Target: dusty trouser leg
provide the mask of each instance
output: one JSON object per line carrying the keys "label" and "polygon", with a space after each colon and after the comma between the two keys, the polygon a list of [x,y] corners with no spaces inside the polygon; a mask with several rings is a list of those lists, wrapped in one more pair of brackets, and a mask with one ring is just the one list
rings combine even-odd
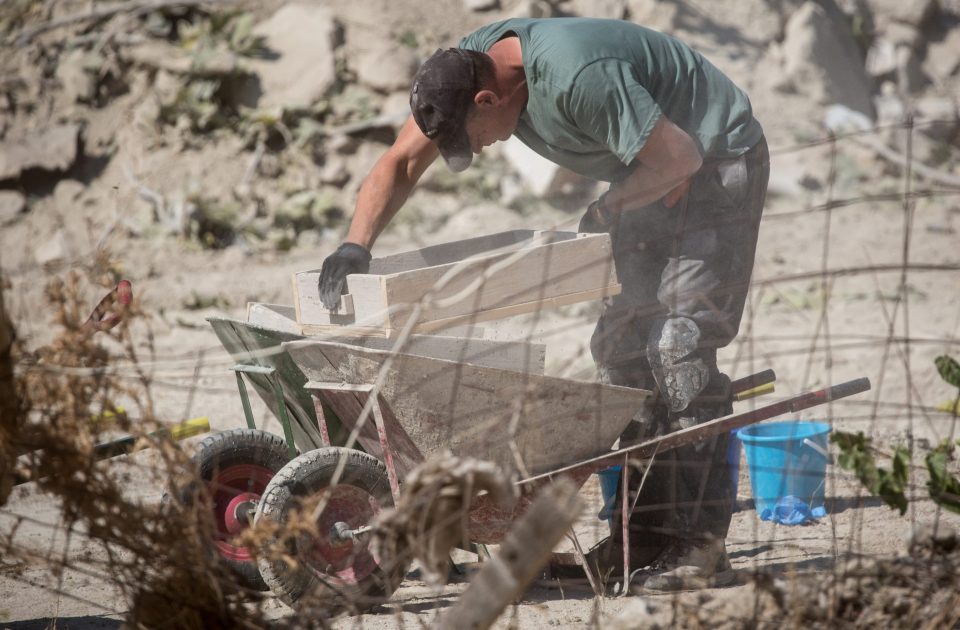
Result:
{"label": "dusty trouser leg", "polygon": [[[729,380],[716,368],[716,350],[728,344],[737,333],[749,282],[768,173],[768,161],[764,142],[742,159],[705,165],[694,181],[683,206],[667,209],[657,205],[622,216],[613,235],[617,271],[625,291],[607,304],[594,336],[592,349],[603,379],[608,382],[657,390],[659,397],[651,408],[645,429],[627,437],[638,439],[672,431],[730,413]],[[655,546],[663,548],[708,540],[723,540],[729,525],[733,505],[731,472],[726,460],[728,437],[723,436],[658,455],[645,482],[631,520],[631,563],[642,566]],[[631,477],[634,492],[641,475]]]}

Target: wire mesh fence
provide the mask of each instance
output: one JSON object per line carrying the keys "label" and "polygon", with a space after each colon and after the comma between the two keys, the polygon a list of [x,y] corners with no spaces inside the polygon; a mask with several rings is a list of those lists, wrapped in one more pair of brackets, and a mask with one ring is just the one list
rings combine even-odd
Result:
{"label": "wire mesh fence", "polygon": [[[777,418],[828,423],[833,434],[862,432],[869,440],[857,461],[836,443],[824,446],[823,514],[798,527],[763,521],[754,492],[758,474],[783,474],[731,450],[736,485],[725,549],[734,578],[727,587],[652,596],[638,583],[645,565],[639,558],[628,575],[593,564],[592,548],[615,534],[619,523],[596,516],[614,497],[602,493],[594,473],[606,466],[575,467],[624,442],[613,439],[587,456],[562,461],[543,455],[570,442],[593,443],[612,423],[649,420],[643,403],[603,388],[590,355],[590,337],[599,303],[573,305],[483,324],[491,340],[524,342],[525,364],[541,343],[547,351],[541,370],[478,369],[463,359],[420,361],[410,359],[419,315],[466,267],[456,266],[407,307],[412,314],[382,350],[350,351],[317,372],[366,389],[343,396],[318,388],[318,408],[343,421],[348,430],[336,446],[364,450],[383,463],[358,464],[340,450],[323,474],[284,468],[286,475],[312,491],[287,497],[268,485],[286,462],[228,460],[225,450],[210,464],[198,460],[194,441],[179,442],[155,433],[171,420],[189,419],[218,404],[239,428],[243,415],[229,369],[238,360],[267,367],[288,354],[279,337],[226,352],[204,332],[198,349],[161,352],[154,347],[151,319],[136,310],[116,332],[90,337],[78,332],[91,289],[112,275],[106,255],[72,261],[81,271],[52,270],[48,295],[57,336],[42,347],[13,344],[11,382],[17,404],[3,406],[4,505],[0,510],[0,547],[7,600],[44,588],[71,617],[122,616],[145,627],[357,626],[458,625],[442,612],[469,588],[478,566],[510,560],[479,544],[502,537],[534,497],[529,479],[573,467],[582,505],[568,540],[557,547],[586,567],[565,574],[558,555],[538,554],[533,591],[520,584],[489,607],[512,607],[499,624],[567,623],[594,627],[831,625],[952,627],[960,621],[956,538],[958,465],[949,455],[957,440],[958,390],[940,377],[936,357],[960,355],[960,265],[954,224],[959,220],[957,176],[917,162],[913,139],[925,126],[909,120],[898,126],[837,135],[771,151],[774,165],[785,155],[805,155],[821,179],[807,191],[806,203],[771,192],[760,226],[759,246],[739,333],[718,355],[719,370],[734,380],[771,368],[777,372],[776,392],[733,404],[738,413],[854,378],[869,377],[871,391]],[[711,470],[705,459],[676,461],[656,452],[620,462],[633,469],[632,501],[638,513],[666,507],[637,501],[649,473],[669,466]],[[405,495],[392,486],[386,471],[400,471],[399,490],[411,479],[396,444],[408,433],[423,460],[449,462]],[[249,416],[265,433],[284,436],[275,401],[252,381],[264,399]],[[395,502],[406,515],[400,543],[369,545]],[[120,435],[133,435],[143,451],[98,461],[95,447]],[[555,599],[580,601],[577,621],[522,605]],[[443,302],[480,300],[496,264]],[[454,570],[428,587],[410,566],[435,569],[454,547]],[[39,324],[20,310],[18,294],[5,294],[14,328],[29,330]],[[293,608],[282,607],[254,582],[266,565],[270,583]],[[299,392],[283,391],[293,423],[319,423],[292,403]],[[282,503],[274,520],[252,516],[266,496]],[[502,462],[495,474],[463,464],[465,458]],[[515,495],[502,506],[487,505],[494,491]],[[523,261],[523,249],[506,255],[504,267]],[[898,492],[906,503],[902,514],[887,501]],[[934,470],[949,479],[931,495]],[[496,537],[481,526],[495,521],[503,525]],[[323,444],[297,443],[302,455]],[[252,571],[246,581],[237,577],[238,564]],[[940,452],[942,464],[931,469],[929,456]],[[694,505],[711,507],[702,490]],[[856,162],[873,160],[861,173]]]}

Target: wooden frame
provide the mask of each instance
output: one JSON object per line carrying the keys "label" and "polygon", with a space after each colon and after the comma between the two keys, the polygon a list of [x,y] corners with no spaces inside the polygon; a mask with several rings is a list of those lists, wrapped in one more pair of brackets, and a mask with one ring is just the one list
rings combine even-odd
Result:
{"label": "wooden frame", "polygon": [[319,300],[318,290],[319,270],[299,272],[293,278],[296,319],[303,334],[372,335],[391,337],[404,327],[411,317],[417,317],[413,332],[430,332],[454,326],[492,320],[617,294],[621,291],[614,265],[609,235],[551,231],[515,230],[435,246],[373,260],[368,274],[347,276],[347,291],[334,311],[326,309]]}

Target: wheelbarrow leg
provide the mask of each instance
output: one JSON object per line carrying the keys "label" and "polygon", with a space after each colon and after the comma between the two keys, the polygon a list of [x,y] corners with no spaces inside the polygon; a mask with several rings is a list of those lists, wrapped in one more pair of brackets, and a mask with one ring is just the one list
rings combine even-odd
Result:
{"label": "wheelbarrow leg", "polygon": [[623,565],[624,569],[623,584],[623,589],[622,594],[626,594],[629,588],[630,570],[630,537],[629,526],[630,522],[629,495],[629,478],[630,472],[629,457],[625,456],[621,469],[622,477],[620,484],[621,492],[621,514]]}
{"label": "wheelbarrow leg", "polygon": [[380,404],[379,394],[375,391],[369,393],[376,397],[372,405],[372,409],[379,440],[384,457],[391,489],[395,504],[399,504],[399,484],[394,461],[393,453],[390,447]]}
{"label": "wheelbarrow leg", "polygon": [[321,399],[318,393],[314,392],[310,395],[313,402],[322,442],[325,447],[329,447],[332,445],[329,435],[329,431]]}

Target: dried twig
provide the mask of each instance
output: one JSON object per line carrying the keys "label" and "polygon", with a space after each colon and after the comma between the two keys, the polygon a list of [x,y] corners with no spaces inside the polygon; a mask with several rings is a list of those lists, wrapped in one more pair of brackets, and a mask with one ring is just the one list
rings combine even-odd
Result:
{"label": "dried twig", "polygon": [[576,485],[567,479],[561,478],[542,491],[523,517],[516,522],[504,541],[497,556],[487,562],[458,601],[440,619],[436,627],[442,630],[450,628],[467,628],[478,630],[490,627],[496,620],[511,600],[520,595],[549,557],[552,549],[577,519],[580,509]]}

